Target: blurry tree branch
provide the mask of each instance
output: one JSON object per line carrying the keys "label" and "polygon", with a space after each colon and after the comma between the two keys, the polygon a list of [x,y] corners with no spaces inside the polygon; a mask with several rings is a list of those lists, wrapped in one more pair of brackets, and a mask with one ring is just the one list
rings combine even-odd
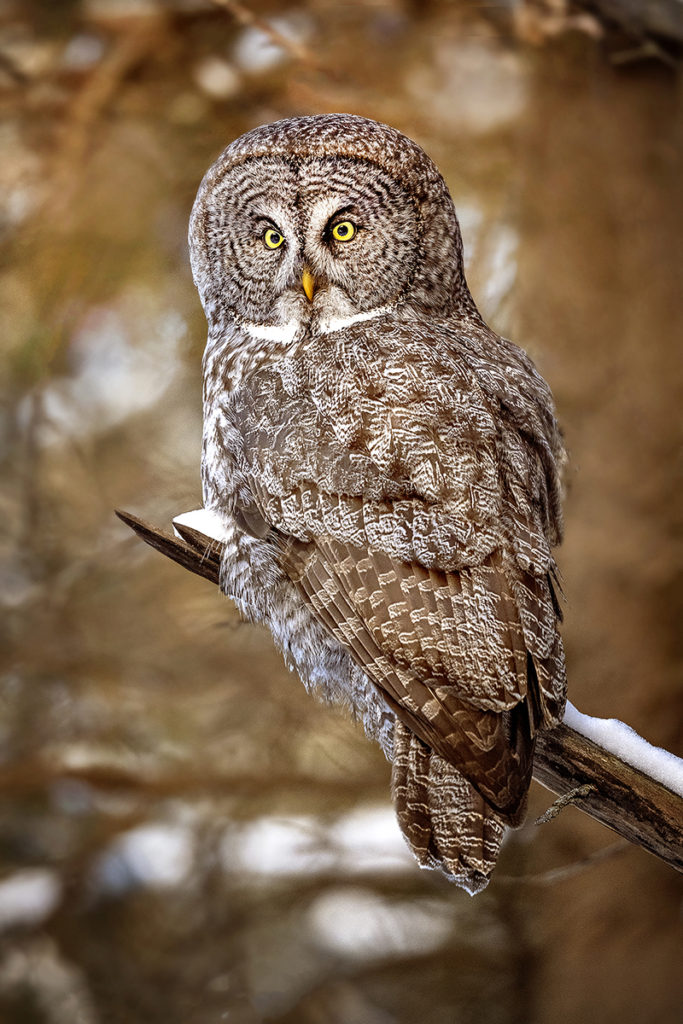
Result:
{"label": "blurry tree branch", "polygon": [[[560,796],[577,791],[571,802],[627,840],[646,849],[679,870],[683,870],[683,799],[661,783],[565,725],[538,735],[534,765],[534,778],[548,789]],[[176,526],[183,539],[166,533],[130,513],[117,511],[117,516],[148,544],[192,572],[218,585],[221,547],[219,543],[186,526]]]}
{"label": "blurry tree branch", "polygon": [[238,23],[244,26],[256,28],[264,34],[278,47],[282,49],[296,60],[316,70],[326,70],[314,56],[308,48],[298,41],[281,32],[269,21],[255,14],[247,5],[236,0],[212,0],[215,6],[222,8],[232,15]]}
{"label": "blurry tree branch", "polygon": [[655,58],[674,67],[680,62],[680,46],[683,41],[683,0],[657,0],[651,3],[640,0],[522,0],[511,7],[512,22],[519,38],[533,45],[540,45],[569,31],[581,32],[595,39],[603,38],[608,35],[632,40],[634,45],[611,54],[610,59],[615,63],[624,63],[651,58]]}
{"label": "blurry tree branch", "polygon": [[574,862],[536,874],[526,875],[496,875],[496,883],[516,887],[522,886],[539,887],[547,887],[574,877],[583,873],[589,868],[612,858],[630,848],[629,842],[624,839],[620,839],[607,846],[599,849]]}
{"label": "blurry tree branch", "polygon": [[[195,772],[186,768],[145,773],[119,766],[99,763],[71,765],[52,756],[48,758],[38,758],[0,768],[0,794],[34,793],[59,780],[73,780],[106,793],[121,793],[145,799],[211,794],[255,798],[267,791],[271,776],[257,773],[208,773],[205,767]],[[327,779],[305,773],[290,773],[279,777],[279,784],[286,790],[332,797],[340,792],[338,779]],[[344,782],[344,793],[349,794],[367,795],[368,787],[364,780],[347,778]]]}
{"label": "blurry tree branch", "polygon": [[16,85],[25,86],[29,80],[29,76],[18,64],[9,53],[0,48],[0,72],[4,72]]}
{"label": "blurry tree branch", "polygon": [[579,0],[579,6],[597,10],[602,17],[614,21],[628,31],[641,37],[654,36],[671,40],[680,44],[683,40],[683,3],[679,0],[658,0],[658,2],[643,2],[643,0]]}
{"label": "blurry tree branch", "polygon": [[78,191],[87,167],[87,158],[94,143],[94,136],[98,124],[117,95],[120,85],[153,49],[158,42],[158,27],[143,25],[116,38],[108,52],[78,93],[69,114],[56,158],[50,200],[53,210],[63,215],[69,211],[74,196]]}

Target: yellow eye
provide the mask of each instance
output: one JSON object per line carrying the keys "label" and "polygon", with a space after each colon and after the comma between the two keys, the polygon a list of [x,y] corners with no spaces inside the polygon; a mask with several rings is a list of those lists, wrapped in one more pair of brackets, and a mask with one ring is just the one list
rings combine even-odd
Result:
{"label": "yellow eye", "polygon": [[284,241],[284,236],[275,229],[270,228],[266,230],[264,237],[264,241],[267,247],[272,250],[279,248]]}
{"label": "yellow eye", "polygon": [[352,239],[356,233],[356,226],[350,221],[344,221],[335,225],[332,230],[332,235],[336,240],[344,242]]}

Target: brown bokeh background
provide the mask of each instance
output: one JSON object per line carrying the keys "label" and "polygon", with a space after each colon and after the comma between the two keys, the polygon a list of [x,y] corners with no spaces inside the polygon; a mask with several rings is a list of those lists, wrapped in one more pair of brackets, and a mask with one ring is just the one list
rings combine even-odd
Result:
{"label": "brown bokeh background", "polygon": [[565,630],[571,701],[586,713],[623,719],[653,742],[682,753],[677,542],[681,383],[676,346],[683,266],[680,187],[683,144],[679,81],[668,57],[622,39],[592,15],[564,7],[371,0],[249,4],[289,41],[284,47],[233,13],[201,0],[86,0],[68,3],[0,2],[0,223],[4,244],[0,267],[0,453],[2,529],[0,540],[0,1020],[6,1023],[319,1024],[547,1024],[676,1022],[682,1002],[679,875],[633,846],[593,863],[587,857],[614,842],[613,835],[573,807],[540,829],[532,821],[552,797],[535,786],[528,825],[510,837],[489,890],[473,899],[412,864],[391,821],[388,766],[351,721],[309,699],[260,630],[243,623],[212,587],[144,548],[112,516],[119,505],[161,524],[199,503],[200,371],[205,325],[189,272],[184,233],[200,176],[228,140],[260,123],[298,113],[346,110],[389,122],[419,141],[442,168],[461,216],[472,291],[492,326],[527,348],[553,387],[570,454],[565,543],[559,554],[567,598]]}

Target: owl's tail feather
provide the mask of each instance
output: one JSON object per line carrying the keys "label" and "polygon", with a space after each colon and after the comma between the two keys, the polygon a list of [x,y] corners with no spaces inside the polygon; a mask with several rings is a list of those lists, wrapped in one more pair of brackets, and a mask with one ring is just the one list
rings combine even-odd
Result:
{"label": "owl's tail feather", "polygon": [[495,865],[505,831],[504,823],[457,769],[433,752],[397,719],[395,724],[392,787],[398,820],[404,836],[419,864],[424,867],[440,869],[459,886],[473,895],[485,888]]}

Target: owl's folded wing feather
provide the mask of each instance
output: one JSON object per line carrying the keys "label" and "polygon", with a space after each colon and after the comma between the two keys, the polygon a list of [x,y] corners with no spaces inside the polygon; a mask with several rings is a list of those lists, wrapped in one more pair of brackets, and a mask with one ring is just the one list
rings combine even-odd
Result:
{"label": "owl's folded wing feather", "polygon": [[[281,558],[286,570],[317,615],[380,690],[397,717],[429,747],[460,770],[490,804],[513,824],[523,811],[532,766],[533,730],[532,714],[525,699],[527,664],[519,622],[505,620],[510,649],[501,644],[499,654],[506,664],[495,674],[492,657],[482,669],[498,686],[493,696],[485,694],[483,685],[473,694],[459,680],[457,666],[478,646],[469,641],[486,633],[486,624],[478,616],[490,617],[493,609],[484,607],[484,573],[501,586],[497,568],[481,567],[474,583],[468,570],[458,574],[427,573],[421,566],[393,561],[381,552],[356,548],[327,536],[306,544],[290,539],[281,542]],[[479,609],[462,591],[478,586],[483,604]]]}
{"label": "owl's folded wing feather", "polygon": [[[518,569],[498,551],[481,564],[446,573],[397,559],[374,547],[350,542],[342,528],[336,536],[330,531],[303,542],[275,530],[282,565],[320,620],[380,690],[397,717],[429,747],[461,771],[489,803],[513,824],[522,816],[531,772],[535,728],[548,722],[547,699],[538,680],[555,681],[554,667],[548,665],[548,658],[533,654],[536,644],[528,642],[530,620],[525,628],[514,594],[513,583],[519,588]],[[338,497],[325,495],[311,485],[287,497],[289,505],[339,504]],[[259,506],[275,510],[258,480],[250,480]],[[377,516],[390,514],[383,503],[374,510]],[[365,503],[364,520],[373,514],[372,503]],[[321,520],[333,524],[335,516],[321,514]],[[528,580],[527,589],[533,593],[534,581]],[[543,638],[539,649],[545,653],[546,642]],[[280,528],[281,516],[273,515]]]}

